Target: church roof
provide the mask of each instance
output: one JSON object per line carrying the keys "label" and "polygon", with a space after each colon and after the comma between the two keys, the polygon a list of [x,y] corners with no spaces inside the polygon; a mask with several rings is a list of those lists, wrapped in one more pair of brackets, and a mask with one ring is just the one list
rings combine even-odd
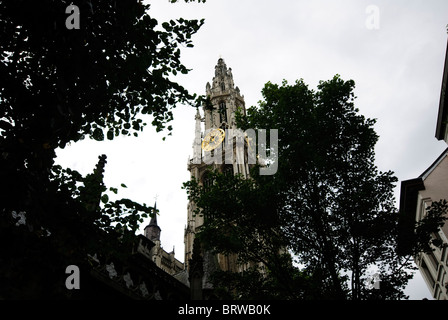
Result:
{"label": "church roof", "polygon": [[155,202],[154,208],[154,212],[155,212],[153,216],[151,218],[149,225],[146,226],[145,229],[149,227],[156,227],[160,229],[159,225],[158,227],[157,218],[157,211],[156,204]]}

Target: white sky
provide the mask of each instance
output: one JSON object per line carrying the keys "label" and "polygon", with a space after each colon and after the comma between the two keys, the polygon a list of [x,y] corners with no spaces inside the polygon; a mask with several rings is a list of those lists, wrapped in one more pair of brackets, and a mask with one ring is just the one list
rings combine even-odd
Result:
{"label": "white sky", "polygon": [[[356,83],[356,106],[364,116],[378,119],[375,128],[380,137],[376,150],[377,165],[381,171],[393,170],[400,181],[417,177],[435,160],[446,147],[446,143],[436,140],[434,136],[447,41],[448,1],[424,0],[415,1],[405,0],[346,0],[342,1],[326,0],[207,0],[206,4],[190,3],[171,4],[168,0],[153,0],[149,13],[161,23],[166,20],[180,18],[198,19],[205,18],[205,24],[193,38],[195,47],[183,50],[182,61],[191,71],[187,76],[181,75],[174,79],[192,92],[205,95],[205,84],[212,79],[217,61],[221,56],[233,72],[235,84],[245,97],[247,107],[254,105],[261,99],[261,89],[267,81],[278,83],[285,79],[291,83],[301,78],[312,88],[316,88],[319,80],[328,80],[338,73],[344,80],[353,79]],[[161,237],[162,246],[169,252],[175,245],[176,259],[184,260],[183,238],[187,215],[187,194],[181,187],[183,182],[188,181],[187,160],[192,154],[195,108],[178,105],[174,112],[173,135],[162,142],[163,133],[157,134],[150,125],[137,138],[129,137],[101,142],[85,140],[58,151],[57,163],[85,174],[92,172],[100,154],[107,154],[105,182],[108,187],[119,187],[122,182],[129,188],[120,190],[119,195],[153,206],[157,194],[157,206],[160,211],[158,222],[162,230]],[[412,299],[431,298],[430,293],[418,273],[405,291]],[[365,12],[369,4],[379,8],[379,29],[368,29],[366,23],[373,12]],[[397,200],[399,196],[399,183],[396,190]]]}

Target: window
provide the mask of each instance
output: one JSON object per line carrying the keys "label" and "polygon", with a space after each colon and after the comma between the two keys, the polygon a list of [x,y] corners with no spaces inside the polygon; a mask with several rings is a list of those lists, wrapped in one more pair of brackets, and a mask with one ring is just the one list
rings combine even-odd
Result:
{"label": "window", "polygon": [[221,83],[221,90],[224,91],[225,91],[225,84],[223,83]]}
{"label": "window", "polygon": [[213,185],[213,180],[209,175],[207,171],[206,173],[204,173],[202,180],[203,187],[207,190]]}
{"label": "window", "polygon": [[448,267],[448,256],[446,247],[444,248],[445,250],[445,263]]}
{"label": "window", "polygon": [[233,165],[229,164],[230,165],[225,165],[222,170],[224,175],[232,175],[234,174]]}
{"label": "window", "polygon": [[[206,171],[203,175],[202,180],[202,182],[204,189],[205,192],[211,191],[210,190],[214,183],[214,179],[212,178],[210,173]],[[213,214],[209,206],[204,206],[202,212],[204,220],[204,222],[206,222],[213,218]]]}
{"label": "window", "polygon": [[442,263],[446,260],[446,256],[447,248],[445,244],[442,249],[441,255],[441,259],[440,259]]}
{"label": "window", "polygon": [[431,199],[429,198],[425,198],[421,200],[418,212],[417,213],[417,220],[419,221],[423,219],[427,214],[427,211],[429,207],[431,204]]}
{"label": "window", "polygon": [[438,263],[437,259],[434,254],[435,253],[431,252],[428,255],[428,257],[435,271],[437,272],[438,268]]}
{"label": "window", "polygon": [[421,266],[423,271],[423,273],[426,277],[430,284],[431,288],[433,288],[435,283],[435,282],[428,268],[424,259],[423,258]]}
{"label": "window", "polygon": [[227,115],[226,104],[225,102],[221,102],[219,105],[220,122],[227,122]]}

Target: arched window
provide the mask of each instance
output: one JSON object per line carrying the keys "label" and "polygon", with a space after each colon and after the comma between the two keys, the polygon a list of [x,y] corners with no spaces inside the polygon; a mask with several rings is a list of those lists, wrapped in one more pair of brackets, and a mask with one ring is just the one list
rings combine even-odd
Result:
{"label": "arched window", "polygon": [[202,184],[205,190],[208,190],[213,184],[213,180],[208,172],[205,172],[202,178]]}
{"label": "arched window", "polygon": [[[210,175],[209,172],[205,172],[202,177],[202,185],[206,192],[209,191],[211,186],[213,185],[214,181]],[[208,206],[204,206],[202,212],[205,220],[211,219],[213,218],[213,214],[212,214],[210,209]]]}
{"label": "arched window", "polygon": [[221,90],[224,91],[225,91],[225,84],[223,81],[221,84]]}
{"label": "arched window", "polygon": [[221,102],[219,105],[220,122],[227,122],[227,115],[226,104],[225,102]]}

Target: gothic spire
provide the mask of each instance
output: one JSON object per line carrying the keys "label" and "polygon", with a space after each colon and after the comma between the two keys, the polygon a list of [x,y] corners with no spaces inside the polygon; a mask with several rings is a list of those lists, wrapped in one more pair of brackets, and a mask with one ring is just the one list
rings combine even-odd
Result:
{"label": "gothic spire", "polygon": [[202,118],[199,111],[198,107],[197,110],[195,118],[196,123],[195,124],[195,138],[193,144],[193,163],[197,164],[201,163],[201,157],[202,153],[201,148],[201,124]]}
{"label": "gothic spire", "polygon": [[153,241],[160,241],[160,237],[161,229],[158,225],[157,220],[157,210],[156,203],[155,201],[154,208],[154,214],[151,218],[149,225],[145,227],[144,231],[147,238]]}
{"label": "gothic spire", "polygon": [[203,107],[205,120],[205,129],[206,131],[212,128],[232,129],[236,127],[235,118],[235,112],[241,108],[244,108],[244,98],[241,94],[239,88],[235,86],[232,71],[232,69],[227,67],[225,60],[220,57],[215,67],[215,74],[212,80],[212,83],[207,83],[206,90],[207,100]]}
{"label": "gothic spire", "polygon": [[160,229],[160,228],[157,223],[157,205],[155,201],[154,208],[154,214],[150,221],[149,226],[154,226]]}

